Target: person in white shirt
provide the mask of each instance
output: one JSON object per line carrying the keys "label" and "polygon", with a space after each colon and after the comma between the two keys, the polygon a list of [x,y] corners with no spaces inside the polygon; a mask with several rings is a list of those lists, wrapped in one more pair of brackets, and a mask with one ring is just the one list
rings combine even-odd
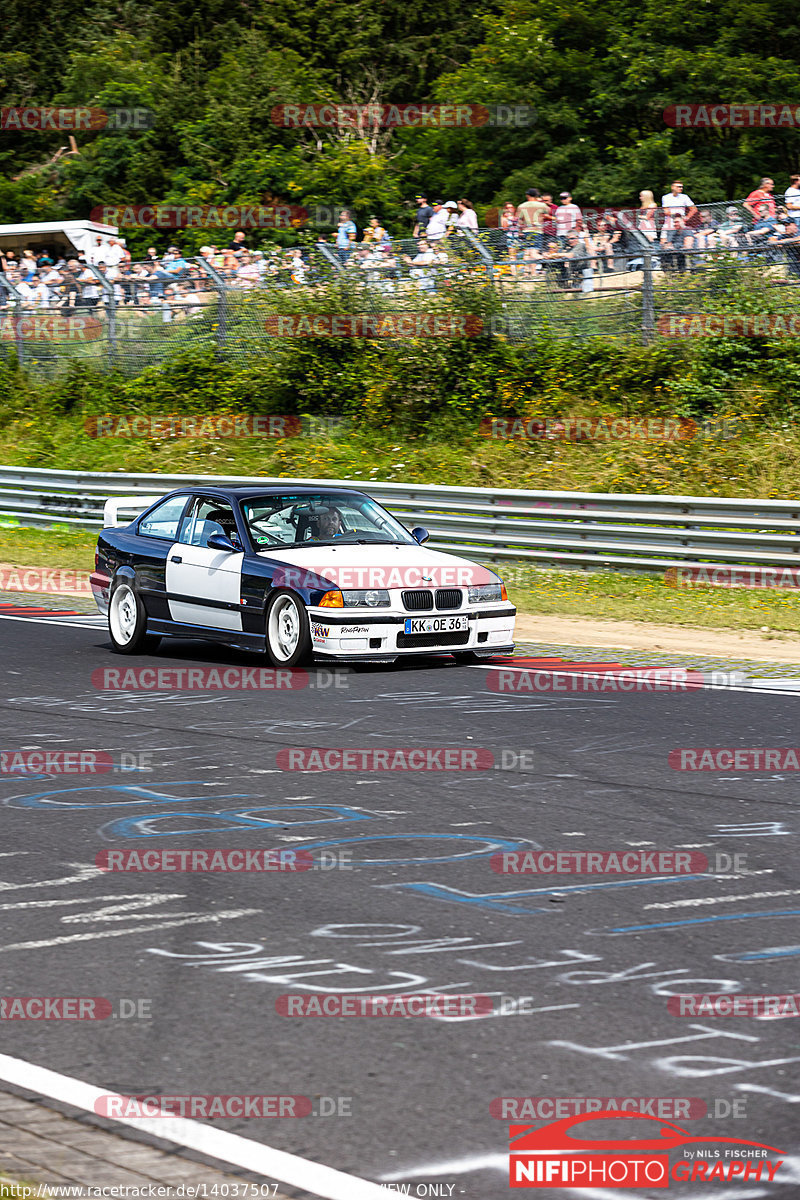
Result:
{"label": "person in white shirt", "polygon": [[446,235],[447,227],[450,215],[450,210],[445,207],[441,201],[434,201],[432,205],[435,214],[429,219],[426,231],[426,240],[430,243],[440,240]]}
{"label": "person in white shirt", "polygon": [[477,215],[470,201],[466,199],[458,200],[459,215],[456,221],[456,225],[461,228],[468,229],[474,233],[478,232],[478,222]]}
{"label": "person in white shirt", "polygon": [[670,192],[663,196],[661,203],[664,214],[664,222],[662,234],[663,241],[663,234],[675,228],[674,217],[682,217],[685,224],[698,211],[692,199],[684,194],[682,182],[676,180],[671,185]]}
{"label": "person in white shirt", "polygon": [[125,257],[125,252],[117,238],[111,238],[108,244],[105,248],[105,253],[101,261],[104,261],[108,267],[117,267]]}
{"label": "person in white shirt", "polygon": [[785,205],[790,215],[796,220],[800,217],[800,175],[795,174],[790,177],[790,186],[785,190],[784,201]]}
{"label": "person in white shirt", "polygon": [[426,269],[434,263],[434,254],[426,239],[421,239],[418,244],[418,254],[412,259],[407,255],[403,255],[403,260],[410,264],[410,275],[416,286],[422,290],[431,290],[435,287],[431,271]]}
{"label": "person in white shirt", "polygon": [[564,192],[559,195],[561,203],[554,214],[557,235],[561,242],[562,247],[566,245],[568,234],[576,227],[577,223],[582,217],[582,211],[572,200],[572,195],[568,192]]}

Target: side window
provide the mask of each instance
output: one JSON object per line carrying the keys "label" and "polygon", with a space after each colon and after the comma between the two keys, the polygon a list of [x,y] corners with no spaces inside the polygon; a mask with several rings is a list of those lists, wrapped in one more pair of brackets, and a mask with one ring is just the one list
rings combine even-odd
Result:
{"label": "side window", "polygon": [[213,533],[222,533],[238,546],[239,542],[235,519],[231,505],[227,502],[205,497],[199,497],[194,500],[181,523],[178,541],[186,545],[207,546],[209,536]]}
{"label": "side window", "polygon": [[180,518],[187,500],[187,495],[171,497],[151,511],[139,524],[138,530],[141,535],[172,540],[176,540]]}

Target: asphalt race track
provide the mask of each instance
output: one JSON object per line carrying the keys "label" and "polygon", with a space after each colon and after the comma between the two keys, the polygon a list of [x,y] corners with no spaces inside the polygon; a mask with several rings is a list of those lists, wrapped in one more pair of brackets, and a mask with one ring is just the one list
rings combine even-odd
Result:
{"label": "asphalt race track", "polygon": [[[800,886],[797,869],[797,772],[674,771],[667,755],[679,747],[786,747],[797,743],[799,696],[731,689],[645,692],[499,693],[488,688],[492,666],[457,667],[448,660],[303,677],[307,686],[272,690],[99,690],[97,668],[258,666],[255,660],[199,643],[165,643],[157,655],[130,660],[113,655],[99,622],[67,617],[0,621],[4,750],[105,751],[128,768],[99,775],[1,774],[0,996],[105,997],[135,1015],[97,1021],[7,1021],[2,1026],[2,1052],[105,1089],[132,1095],[285,1095],[311,1097],[313,1112],[302,1119],[226,1119],[209,1123],[364,1179],[412,1186],[409,1193],[491,1199],[509,1195],[507,1097],[672,1097],[705,1101],[710,1115],[669,1118],[696,1136],[740,1138],[779,1147],[783,1164],[773,1181],[671,1183],[670,1195],[700,1200],[790,1200],[800,1194],[798,1023],[764,1016],[678,1016],[668,1010],[668,997],[682,993],[792,994],[800,951]],[[540,849],[578,851],[681,850],[708,856],[709,872],[641,876],[509,875],[492,871],[491,854]],[[110,873],[95,866],[102,850],[303,849],[327,869],[272,873]],[[286,1017],[275,1009],[279,997],[433,992],[492,996],[492,1012],[470,1017]],[[289,771],[279,766],[279,750],[318,747],[489,750],[497,765],[483,770]],[[603,1198],[664,1194],[659,1189],[550,1189],[536,1194]],[[642,1121],[636,1135],[653,1138],[653,1123]],[[519,1124],[542,1124],[543,1118],[521,1113]]]}

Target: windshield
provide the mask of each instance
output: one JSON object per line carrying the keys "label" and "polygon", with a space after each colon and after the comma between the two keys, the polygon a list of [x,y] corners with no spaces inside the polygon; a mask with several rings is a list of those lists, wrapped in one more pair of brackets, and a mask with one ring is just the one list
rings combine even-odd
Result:
{"label": "windshield", "polygon": [[326,544],[415,544],[407,530],[375,501],[358,493],[322,493],[316,494],[266,495],[245,500],[241,506],[256,550],[264,551],[274,547],[295,547]]}

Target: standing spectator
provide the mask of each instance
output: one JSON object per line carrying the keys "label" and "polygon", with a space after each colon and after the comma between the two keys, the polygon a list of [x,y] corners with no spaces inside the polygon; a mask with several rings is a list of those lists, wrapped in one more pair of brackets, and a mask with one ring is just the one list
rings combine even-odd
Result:
{"label": "standing spectator", "polygon": [[639,194],[640,206],[636,214],[636,227],[649,241],[655,242],[657,234],[657,226],[656,222],[658,207],[651,190],[642,190]]}
{"label": "standing spectator", "polygon": [[509,259],[513,263],[516,259],[519,236],[518,220],[514,204],[509,201],[504,204],[500,215],[501,243],[501,248],[508,251]]}
{"label": "standing spectator", "polygon": [[417,238],[425,234],[430,220],[434,214],[434,210],[428,203],[426,196],[421,194],[416,197],[417,207],[415,224],[412,237]]}
{"label": "standing spectator", "polygon": [[754,228],[762,226],[776,217],[776,203],[772,194],[774,190],[774,182],[770,177],[765,177],[760,180],[759,186],[750,193],[744,202],[744,207],[752,216],[754,220]]}
{"label": "standing spectator", "polygon": [[380,223],[379,218],[375,215],[371,215],[369,219],[369,223],[364,231],[362,239],[362,244],[373,244],[377,245],[383,242],[389,240],[387,231]]}
{"label": "standing spectator", "polygon": [[79,282],[80,270],[79,263],[72,258],[61,272],[61,282],[59,289],[58,307],[68,309],[82,307],[81,288]]}
{"label": "standing spectator", "polygon": [[350,210],[342,210],[340,213],[336,238],[337,253],[343,265],[347,263],[357,236],[357,228],[351,217]]}
{"label": "standing spectator", "polygon": [[102,237],[98,235],[94,238],[94,243],[86,252],[85,258],[87,262],[93,265],[98,265],[101,261],[105,262],[105,248]]}
{"label": "standing spectator", "polygon": [[246,236],[243,230],[237,230],[227,248],[235,251],[247,249],[245,244]]}
{"label": "standing spectator", "polygon": [[[101,289],[97,279],[93,272],[87,267],[79,277],[79,281],[82,286],[82,307],[91,308],[96,307],[100,298]],[[102,267],[102,263],[97,263],[98,267]]]}
{"label": "standing spectator", "polygon": [[459,211],[459,215],[456,220],[456,225],[461,228],[468,229],[474,233],[478,233],[478,222],[477,215],[471,202],[466,199],[462,199],[457,202]]}
{"label": "standing spectator", "polygon": [[544,242],[544,220],[549,214],[549,207],[542,198],[538,188],[529,188],[526,192],[526,200],[517,208],[517,218],[520,235],[523,245],[528,244],[540,250]]}
{"label": "standing spectator", "polygon": [[433,215],[429,220],[426,233],[426,239],[429,244],[440,240],[445,236],[449,217],[449,213],[442,203],[438,200],[433,202]]}
{"label": "standing spectator", "polygon": [[149,247],[146,253],[144,261],[154,268],[159,262],[159,256],[155,247]]}
{"label": "standing spectator", "polygon": [[445,230],[445,237],[452,234],[457,224],[459,212],[457,203],[453,200],[448,200],[443,206],[447,213],[447,222]]}
{"label": "standing spectator", "polygon": [[111,237],[105,250],[104,260],[109,267],[116,267],[125,257],[124,251],[118,239]]}
{"label": "standing spectator", "polygon": [[557,207],[553,202],[551,193],[543,193],[541,199],[547,206],[549,215],[544,215],[542,231],[546,242],[555,238],[556,234],[555,215],[557,211]]}
{"label": "standing spectator", "polygon": [[795,220],[800,218],[800,175],[795,174],[790,177],[790,185],[786,190],[784,197],[784,202],[789,213]]}
{"label": "standing spectator", "polygon": [[569,233],[575,228],[578,220],[582,219],[581,209],[573,202],[571,193],[563,191],[560,195],[561,203],[555,213],[556,233],[562,246],[566,246]]}
{"label": "standing spectator", "polygon": [[696,213],[697,209],[690,197],[683,193],[683,182],[676,180],[671,184],[670,191],[662,197],[662,207],[664,211],[664,223],[663,232],[668,232],[675,228],[674,222],[677,216],[683,217],[684,227]]}

